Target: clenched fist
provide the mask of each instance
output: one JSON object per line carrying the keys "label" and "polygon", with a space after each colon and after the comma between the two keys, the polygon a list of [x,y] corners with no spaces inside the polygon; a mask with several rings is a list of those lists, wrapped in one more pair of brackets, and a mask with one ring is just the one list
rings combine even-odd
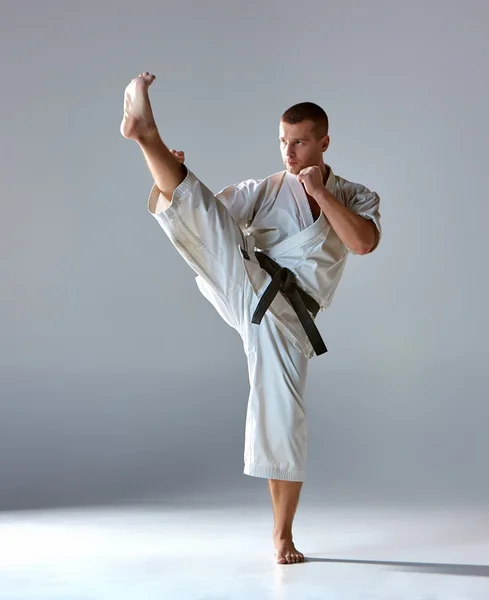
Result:
{"label": "clenched fist", "polygon": [[297,177],[298,181],[303,184],[307,192],[310,196],[314,197],[320,192],[324,189],[323,175],[319,166],[312,166],[301,170]]}
{"label": "clenched fist", "polygon": [[185,155],[183,151],[177,151],[173,149],[170,149],[170,151],[173,155],[180,163],[184,164],[185,160]]}

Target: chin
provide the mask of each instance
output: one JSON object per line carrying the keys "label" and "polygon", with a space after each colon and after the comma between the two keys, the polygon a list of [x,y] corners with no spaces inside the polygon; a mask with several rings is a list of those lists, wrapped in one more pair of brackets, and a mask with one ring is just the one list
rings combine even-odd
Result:
{"label": "chin", "polygon": [[285,166],[287,171],[288,172],[295,175],[299,174],[301,170],[302,169],[300,165],[291,165],[287,163],[286,164]]}

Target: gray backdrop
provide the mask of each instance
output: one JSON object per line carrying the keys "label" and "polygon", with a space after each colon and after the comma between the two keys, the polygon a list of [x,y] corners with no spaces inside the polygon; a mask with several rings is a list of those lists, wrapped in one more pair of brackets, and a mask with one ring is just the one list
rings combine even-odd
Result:
{"label": "gray backdrop", "polygon": [[338,175],[361,182],[380,193],[384,234],[380,248],[371,256],[351,258],[331,309],[320,315],[319,323],[330,352],[312,361],[308,392],[310,436],[307,494],[319,493],[327,502],[488,502],[487,474],[489,398],[487,367],[489,285],[487,250],[489,216],[487,186],[489,7],[486,1],[400,1],[182,0],[98,2],[2,0],[0,17],[1,111],[1,304],[0,507],[4,509],[85,504],[206,493],[264,493],[264,482],[242,475],[244,422],[248,389],[246,365],[239,338],[198,291],[192,270],[184,263],[146,209],[151,178],[137,145],[119,136],[124,86],[145,69],[158,75],[151,93],[161,133],[169,146],[185,150],[189,166],[213,191],[246,178],[259,178],[281,169],[277,127],[281,113],[293,103],[310,99],[326,108],[331,120],[331,146],[325,157]]}

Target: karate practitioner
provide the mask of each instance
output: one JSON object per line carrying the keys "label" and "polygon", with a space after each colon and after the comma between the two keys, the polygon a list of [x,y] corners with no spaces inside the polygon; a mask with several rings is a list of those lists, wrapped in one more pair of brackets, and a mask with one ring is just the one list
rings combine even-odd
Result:
{"label": "karate practitioner", "polygon": [[280,144],[285,170],[259,181],[251,180],[229,186],[215,196],[185,165],[183,153],[168,149],[160,137],[150,104],[148,89],[155,77],[146,72],[134,79],[126,88],[121,134],[139,143],[154,180],[149,199],[149,209],[178,251],[197,274],[196,281],[202,294],[212,303],[223,319],[240,334],[247,359],[250,384],[245,433],[244,474],[268,479],[274,516],[273,541],[276,561],[281,564],[303,562],[304,556],[294,547],[292,525],[305,475],[307,444],[306,409],[304,396],[309,358],[327,351],[313,318],[329,305],[342,274],[349,253],[367,254],[377,246],[381,233],[378,195],[365,187],[336,176],[322,158],[329,145],[327,114],[314,103],[301,103],[285,112],[280,121]]}

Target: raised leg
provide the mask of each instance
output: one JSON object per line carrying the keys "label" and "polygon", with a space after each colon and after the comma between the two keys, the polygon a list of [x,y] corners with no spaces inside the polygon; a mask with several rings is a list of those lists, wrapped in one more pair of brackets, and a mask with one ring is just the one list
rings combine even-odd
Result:
{"label": "raised leg", "polygon": [[232,326],[238,328],[230,304],[238,301],[244,287],[249,286],[240,249],[244,240],[243,235],[222,202],[218,201],[212,192],[183,164],[184,153],[169,150],[160,137],[147,92],[155,77],[146,72],[132,80],[126,89],[124,100],[124,115],[120,128],[122,136],[137,142],[142,150],[155,183],[149,199],[149,209],[169,238],[172,243],[188,264],[199,276],[198,283],[204,282],[212,288],[213,304],[220,303],[223,307],[219,311]]}
{"label": "raised leg", "polygon": [[123,136],[134,140],[140,145],[152,175],[157,186],[169,205],[174,191],[184,179],[186,174],[186,169],[180,160],[166,147],[161,138],[157,128],[149,98],[148,89],[156,77],[146,72],[131,81],[125,90],[124,105],[124,114],[120,129]]}

